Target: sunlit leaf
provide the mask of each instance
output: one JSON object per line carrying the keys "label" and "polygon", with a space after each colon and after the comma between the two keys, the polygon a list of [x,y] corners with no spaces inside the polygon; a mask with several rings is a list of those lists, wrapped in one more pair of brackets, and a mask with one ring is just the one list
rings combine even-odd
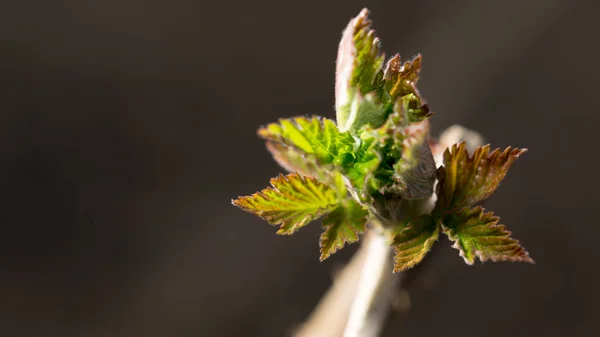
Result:
{"label": "sunlit leaf", "polygon": [[319,165],[315,156],[306,153],[292,146],[288,146],[283,143],[272,141],[267,141],[265,145],[277,163],[286,170],[291,173],[298,172],[303,176],[312,177],[322,182],[331,183],[333,178],[331,170],[332,168],[326,165]]}
{"label": "sunlit leaf", "polygon": [[379,99],[375,93],[370,93],[363,95],[357,92],[352,95],[352,99],[346,107],[339,111],[345,111],[348,117],[346,121],[337,119],[340,130],[348,130],[352,132],[364,125],[368,125],[379,126],[385,121],[387,108],[379,101]]}
{"label": "sunlit leaf", "polygon": [[368,181],[367,177],[376,169],[379,163],[378,153],[373,150],[373,139],[362,139],[347,132],[340,132],[336,127],[333,121],[325,118],[313,117],[309,119],[304,117],[298,117],[291,119],[282,119],[277,123],[272,123],[258,130],[258,135],[267,140],[267,147],[277,161],[285,168],[290,171],[297,171],[307,175],[316,177],[323,181],[328,182],[327,178],[328,172],[336,170],[346,176],[351,184],[359,190],[363,190]]}
{"label": "sunlit leaf", "polygon": [[292,147],[314,157],[319,164],[334,164],[342,166],[346,166],[351,165],[354,161],[354,153],[358,145],[353,136],[346,132],[340,132],[333,121],[325,118],[315,117],[308,118],[304,117],[297,117],[290,119],[282,119],[277,123],[272,123],[258,130],[258,135],[263,138],[269,141],[283,144],[287,147]]}
{"label": "sunlit leaf", "polygon": [[355,159],[353,165],[345,168],[343,172],[345,176],[357,192],[359,192],[361,197],[364,199],[369,192],[369,189],[373,183],[375,169],[376,170],[381,162],[381,157],[375,149],[373,139],[367,139],[365,140],[361,140],[361,144],[355,153]]}
{"label": "sunlit leaf", "polygon": [[343,33],[338,50],[338,55],[336,63],[336,113],[338,126],[341,131],[354,130],[367,123],[377,127],[385,120],[386,108],[380,100],[383,84],[383,65],[385,56],[380,53],[380,43],[371,27],[371,21],[368,17],[369,13],[367,9],[363,9],[359,15],[351,20]]}
{"label": "sunlit leaf", "polygon": [[303,177],[296,173],[285,176],[281,175],[270,180],[272,186],[254,194],[233,200],[233,204],[248,212],[256,215],[274,225],[281,225],[277,234],[288,235],[293,233],[310,222],[335,209],[340,201],[346,195],[341,195],[341,191],[345,191],[342,183],[337,186],[329,186],[311,177]]}

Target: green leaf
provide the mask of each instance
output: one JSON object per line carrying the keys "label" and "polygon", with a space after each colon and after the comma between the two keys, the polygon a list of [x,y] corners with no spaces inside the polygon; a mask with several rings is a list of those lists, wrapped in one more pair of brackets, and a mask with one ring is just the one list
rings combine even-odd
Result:
{"label": "green leaf", "polygon": [[319,164],[323,165],[330,164],[334,164],[342,166],[347,166],[352,164],[354,160],[354,155],[353,153],[358,145],[356,140],[348,132],[340,132],[333,121],[328,119],[315,116],[311,118],[301,117],[297,117],[290,119],[280,119],[279,123],[272,123],[258,130],[258,135],[263,138],[269,141],[283,144],[287,147],[292,147],[305,153],[313,156]]}
{"label": "green leaf", "polygon": [[453,247],[459,250],[466,263],[470,265],[474,263],[476,257],[483,262],[487,260],[496,261],[507,261],[535,263],[529,255],[527,251],[520,245],[518,241],[510,237],[511,233],[502,225],[497,224],[500,219],[491,212],[485,214],[483,208],[478,206],[473,208],[464,208],[445,217],[442,228],[444,232],[454,243]]}
{"label": "green leaf", "polygon": [[367,219],[368,213],[360,204],[351,199],[345,203],[340,205],[323,219],[323,225],[324,231],[320,238],[320,250],[321,254],[320,259],[322,261],[328,258],[330,255],[343,248],[346,243],[353,243],[359,240],[358,235],[364,232]]}
{"label": "green leaf", "polygon": [[267,147],[279,164],[290,171],[296,171],[308,176],[313,176],[324,182],[329,182],[330,173],[334,171],[342,173],[357,190],[362,191],[370,180],[366,178],[377,168],[380,159],[377,153],[373,148],[373,139],[363,140],[346,132],[340,132],[336,127],[333,121],[325,118],[313,117],[309,119],[304,117],[298,117],[291,119],[281,119],[279,123],[272,123],[258,130],[258,135],[267,140]]}
{"label": "green leaf", "polygon": [[345,121],[338,119],[338,123],[340,130],[355,132],[359,128],[364,125],[380,126],[386,119],[386,107],[380,101],[376,94],[372,92],[365,95],[364,96],[359,92],[352,91],[352,99],[348,105],[339,109],[343,115],[347,115],[347,119]]}
{"label": "green leaf", "polygon": [[294,147],[288,146],[282,143],[273,141],[267,141],[266,146],[276,162],[282,167],[291,173],[297,172],[304,176],[313,177],[322,182],[331,183],[332,175],[327,166],[323,166],[318,164],[315,156],[306,153]]}
{"label": "green leaf", "polygon": [[361,193],[360,197],[363,199],[366,198],[370,188],[373,183],[373,176],[381,161],[381,157],[374,147],[374,139],[361,139],[360,145],[354,154],[355,156],[354,162],[351,166],[347,167],[342,171],[344,175],[355,189]]}
{"label": "green leaf", "polygon": [[371,27],[371,21],[368,17],[369,13],[367,9],[363,9],[359,15],[351,20],[343,33],[339,47],[336,65],[336,113],[338,126],[341,131],[355,130],[366,124],[370,124],[376,127],[385,121],[386,110],[385,105],[379,101],[383,91],[383,73],[382,68],[385,56],[380,53],[380,43]]}
{"label": "green leaf", "polygon": [[413,122],[419,122],[429,118],[433,115],[430,111],[427,105],[423,103],[421,97],[416,94],[411,93],[401,97],[399,100],[402,105],[405,112],[406,112],[407,120],[412,123]]}
{"label": "green leaf", "polygon": [[370,125],[366,125],[361,128],[360,138],[364,144],[368,144],[368,154],[377,158],[366,177],[364,181],[365,185],[365,192],[382,194],[394,192],[390,184],[393,183],[394,166],[398,161],[402,152],[401,143],[404,138],[401,115],[396,112],[392,112],[388,117],[385,123],[378,128],[374,128]]}
{"label": "green leaf", "polygon": [[340,177],[336,186],[330,186],[310,177],[303,177],[296,173],[286,176],[281,175],[271,179],[271,186],[250,196],[241,197],[232,201],[233,204],[248,212],[256,215],[274,225],[281,225],[277,234],[290,235],[313,220],[334,210],[342,199],[348,196]]}
{"label": "green leaf", "polygon": [[399,104],[403,106],[407,122],[416,122],[424,120],[432,115],[420,95],[416,85],[419,78],[422,58],[420,54],[411,60],[402,63],[398,53],[388,61],[384,72],[383,65],[385,56],[380,50],[380,42],[371,26],[368,10],[364,9],[357,17],[352,19],[344,31],[339,47],[336,65],[336,112],[338,127],[343,131],[354,131],[367,124],[376,128],[383,124],[395,105]]}
{"label": "green leaf", "polygon": [[338,56],[336,62],[336,97],[339,90],[348,86],[352,87],[356,87],[360,89],[360,93],[364,94],[378,90],[384,85],[379,75],[383,75],[382,69],[385,57],[380,50],[380,40],[375,35],[375,31],[371,28],[372,22],[369,17],[369,12],[365,7],[357,17],[353,18],[348,24],[343,33],[338,50]]}
{"label": "green leaf", "polygon": [[464,141],[458,145],[454,145],[444,152],[444,167],[439,169],[438,174],[441,186],[438,203],[438,209],[449,210],[474,205],[484,200],[493,193],[507,173],[512,163],[527,150],[508,147],[503,152],[496,148],[491,154],[489,145],[477,148],[470,157]]}
{"label": "green leaf", "polygon": [[439,227],[430,215],[424,215],[411,220],[394,238],[393,246],[395,251],[394,264],[394,272],[401,272],[413,267],[422,261],[431,248],[434,242],[438,240],[439,232]]}
{"label": "green leaf", "polygon": [[407,199],[417,199],[427,197],[433,193],[433,186],[436,176],[436,166],[428,143],[429,131],[429,121],[407,123],[404,107],[398,103],[383,125],[375,129],[367,126],[362,128],[361,140],[372,140],[374,144],[373,151],[379,154],[381,164],[377,168],[374,174],[377,179],[375,186],[381,193],[395,195]]}

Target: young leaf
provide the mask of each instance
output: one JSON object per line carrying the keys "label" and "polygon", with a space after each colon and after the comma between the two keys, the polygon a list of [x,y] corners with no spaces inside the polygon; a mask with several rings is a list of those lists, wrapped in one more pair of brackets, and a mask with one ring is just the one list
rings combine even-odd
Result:
{"label": "young leaf", "polygon": [[371,21],[368,16],[368,9],[363,9],[358,16],[351,20],[343,33],[338,50],[338,55],[336,63],[336,82],[335,86],[336,108],[336,114],[338,125],[341,131],[354,130],[367,123],[377,127],[385,120],[385,114],[386,110],[383,104],[379,102],[383,85],[383,75],[382,68],[385,56],[380,53],[379,41],[371,27]]}
{"label": "young leaf", "polygon": [[[361,138],[366,139],[371,138],[377,140],[380,150],[384,150],[385,145],[394,143],[395,141],[404,139],[404,132],[406,127],[408,126],[407,117],[403,108],[402,104],[400,104],[400,100],[398,100],[398,104],[394,105],[392,112],[387,116],[385,122],[381,125],[377,127],[369,126],[363,126],[362,131]],[[390,150],[400,150],[399,146]]]}
{"label": "young leaf", "polygon": [[376,145],[374,151],[379,153],[381,165],[377,168],[375,175],[378,179],[378,189],[381,193],[394,195],[409,199],[415,199],[427,197],[433,193],[433,186],[436,175],[436,166],[428,143],[429,131],[429,121],[415,122],[408,125],[404,109],[401,105],[396,105],[393,112],[389,115],[385,123],[380,127],[375,129],[368,127],[363,128],[362,139],[372,139]]}
{"label": "young leaf", "polygon": [[362,206],[350,198],[346,203],[340,205],[323,219],[323,225],[324,231],[320,238],[320,250],[321,254],[320,259],[322,261],[328,258],[330,255],[343,248],[346,243],[353,243],[359,241],[358,234],[364,233],[368,212],[362,208]]}
{"label": "young leaf", "polygon": [[256,215],[274,225],[280,225],[277,235],[290,235],[313,220],[334,210],[345,195],[341,195],[341,190],[345,190],[342,185],[333,187],[322,183],[312,177],[303,177],[295,173],[286,176],[280,175],[271,179],[271,186],[250,196],[241,197],[232,201],[233,204],[248,212]]}
{"label": "young leaf", "polygon": [[371,169],[364,182],[371,192],[377,191],[380,194],[386,194],[390,193],[398,195],[398,191],[395,191],[393,186],[389,185],[393,182],[394,169],[393,167],[399,159],[402,151],[401,143],[404,138],[404,132],[405,127],[403,123],[402,111],[393,111],[387,118],[385,122],[380,127],[374,128],[370,125],[363,126],[360,131],[360,137],[363,143],[368,145],[368,153],[378,159],[370,169]]}
{"label": "young leaf", "polygon": [[520,245],[518,241],[510,237],[511,233],[502,225],[497,224],[500,219],[491,212],[485,214],[483,208],[478,206],[473,208],[464,208],[458,212],[454,212],[446,216],[443,222],[443,230],[454,243],[453,247],[459,250],[466,263],[472,265],[476,257],[483,262],[487,260],[496,261],[507,261],[535,263],[529,255],[527,251]]}
{"label": "young leaf", "polygon": [[440,169],[438,173],[441,183],[440,199],[437,206],[447,210],[473,205],[484,200],[493,193],[507,173],[512,163],[527,150],[508,147],[502,152],[496,148],[491,154],[489,145],[477,148],[470,157],[464,142],[452,146],[444,152],[444,167]]}
{"label": "young leaf", "polygon": [[403,65],[399,54],[395,54],[388,62],[385,69],[384,78],[386,82],[385,86],[392,100],[394,100],[399,96],[418,93],[416,86],[421,68],[422,55],[418,54],[412,61],[406,61]]}
{"label": "young leaf", "polygon": [[378,77],[382,72],[382,68],[385,57],[380,51],[380,40],[375,36],[375,32],[371,27],[372,22],[369,17],[369,13],[368,9],[364,8],[357,17],[353,18],[348,24],[342,35],[338,51],[336,63],[336,99],[340,98],[349,87],[355,87],[359,88],[362,94],[375,91],[381,87],[383,83]]}
{"label": "young leaf", "polygon": [[393,246],[396,254],[394,258],[394,272],[401,272],[413,267],[422,261],[431,248],[434,242],[438,240],[439,231],[439,227],[430,215],[423,215],[412,220],[394,238]]}
{"label": "young leaf", "polygon": [[433,186],[436,176],[436,165],[430,149],[428,141],[429,129],[429,124],[426,120],[419,123],[414,123],[407,127],[405,137],[401,144],[402,151],[400,160],[394,166],[394,178],[399,187],[401,195],[407,199],[418,199],[430,196],[433,192]]}
{"label": "young leaf", "polygon": [[380,126],[385,121],[386,117],[386,109],[385,105],[381,103],[375,92],[368,93],[364,95],[357,91],[356,92],[352,91],[352,99],[347,107],[346,105],[347,110],[337,110],[343,112],[343,114],[347,114],[347,120],[345,121],[337,119],[340,130],[355,132],[355,130],[364,125]]}
{"label": "young leaf", "polygon": [[361,139],[360,145],[354,154],[355,156],[354,162],[351,166],[344,168],[343,173],[344,175],[355,189],[361,193],[361,197],[365,199],[368,188],[373,182],[373,174],[379,165],[381,160],[381,157],[374,147],[374,139]]}
{"label": "young leaf", "polygon": [[423,102],[416,85],[418,80],[421,67],[422,56],[419,53],[413,60],[402,63],[398,53],[388,61],[384,74],[385,87],[389,97],[389,102],[402,105],[406,114],[408,122],[417,122],[426,119],[432,115],[429,111],[428,106]]}
{"label": "young leaf", "polygon": [[297,171],[306,175],[315,177],[325,182],[329,182],[328,177],[332,171],[337,171],[343,173],[354,187],[361,191],[368,181],[367,176],[375,170],[379,163],[379,156],[373,149],[373,139],[362,140],[354,137],[347,132],[340,132],[336,127],[333,121],[325,118],[313,117],[309,119],[302,117],[298,117],[291,119],[281,119],[279,123],[272,123],[258,130],[258,135],[267,140],[267,147],[278,163],[290,171]]}
{"label": "young leaf", "polygon": [[291,119],[282,119],[277,123],[272,123],[258,130],[258,135],[268,141],[284,144],[287,147],[292,147],[306,154],[314,156],[318,164],[335,164],[343,166],[352,164],[354,157],[353,153],[357,145],[355,139],[348,133],[339,131],[333,121],[325,118],[315,117],[310,118],[302,117],[296,117]]}
{"label": "young leaf", "polygon": [[422,103],[422,99],[416,94],[411,93],[406,95],[399,98],[400,103],[402,104],[403,108],[406,112],[407,120],[412,123],[413,122],[419,122],[429,118],[434,114],[431,113],[427,104]]}
{"label": "young leaf", "polygon": [[332,183],[332,177],[331,168],[325,165],[319,165],[315,157],[300,150],[294,147],[288,146],[282,143],[271,141],[267,141],[266,146],[276,162],[290,173],[296,172],[304,176],[316,178],[318,180],[329,184]]}

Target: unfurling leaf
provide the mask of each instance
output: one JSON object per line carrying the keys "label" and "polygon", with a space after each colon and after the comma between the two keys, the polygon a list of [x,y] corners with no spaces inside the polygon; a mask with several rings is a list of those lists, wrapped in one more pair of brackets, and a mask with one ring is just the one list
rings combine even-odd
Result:
{"label": "unfurling leaf", "polygon": [[403,108],[409,122],[419,122],[429,118],[433,115],[430,111],[427,105],[423,103],[421,98],[415,94],[408,94],[396,100],[399,101]]}
{"label": "unfurling leaf", "polygon": [[348,180],[357,192],[359,192],[363,198],[366,197],[368,187],[372,182],[374,172],[380,164],[381,158],[379,154],[374,149],[374,139],[360,139],[360,145],[354,154],[354,161],[352,165],[344,168],[343,173]]}
{"label": "unfurling leaf", "polygon": [[382,68],[385,56],[380,53],[379,41],[371,27],[371,21],[368,17],[368,9],[363,9],[359,15],[351,20],[343,33],[339,47],[336,65],[336,79],[335,90],[337,123],[341,131],[354,130],[367,123],[378,126],[385,120],[385,107],[379,101],[383,84],[382,78],[383,74]]}
{"label": "unfurling leaf", "polygon": [[512,164],[527,149],[513,149],[509,147],[502,151],[495,149],[491,154],[489,145],[477,148],[470,157],[464,142],[452,146],[444,152],[444,167],[440,169],[438,173],[441,183],[441,191],[438,205],[441,209],[448,210],[474,205],[490,196],[498,186]]}
{"label": "unfurling leaf", "polygon": [[267,140],[267,147],[277,161],[285,168],[290,171],[297,171],[305,175],[316,177],[321,181],[329,183],[330,173],[336,170],[345,175],[348,179],[358,190],[362,190],[367,181],[366,177],[376,169],[379,163],[379,158],[372,148],[373,139],[363,140],[353,136],[346,132],[340,132],[333,121],[325,118],[314,117],[310,118],[298,117],[290,119],[282,119],[277,123],[272,123],[258,130],[259,136]]}
{"label": "unfurling leaf", "polygon": [[398,53],[388,61],[384,74],[385,88],[388,95],[386,100],[391,105],[402,105],[408,122],[417,122],[429,118],[432,114],[429,110],[428,106],[423,102],[416,85],[419,79],[419,75],[421,67],[422,56],[419,53],[412,61],[407,61],[402,64],[400,56]]}
{"label": "unfurling leaf", "polygon": [[419,94],[416,86],[421,68],[422,55],[418,54],[412,61],[406,61],[403,65],[399,54],[395,54],[388,62],[385,69],[384,78],[386,82],[385,86],[392,100],[394,100],[400,96],[404,96],[408,94]]}
{"label": "unfurling leaf", "polygon": [[453,247],[459,250],[466,263],[470,265],[474,263],[476,257],[483,262],[487,260],[496,261],[507,261],[535,263],[529,255],[527,251],[520,245],[518,241],[510,237],[511,233],[502,225],[497,224],[500,219],[491,212],[485,213],[483,208],[478,206],[473,208],[464,208],[459,212],[455,212],[446,216],[443,222],[443,230],[454,243]]}
{"label": "unfurling leaf", "polygon": [[427,138],[429,133],[429,124],[426,120],[419,123],[414,123],[407,127],[405,137],[402,143],[401,159],[394,165],[394,178],[400,189],[400,194],[407,199],[416,199],[428,197],[433,193],[433,187],[436,176],[436,167]]}
{"label": "unfurling leaf", "polygon": [[336,62],[336,99],[346,91],[348,87],[354,87],[358,88],[362,94],[375,91],[381,87],[383,83],[378,77],[382,72],[382,68],[385,57],[380,51],[380,40],[375,36],[375,32],[371,27],[372,22],[369,17],[369,11],[365,8],[358,15],[349,22],[343,33],[338,50],[338,54]]}
{"label": "unfurling leaf", "polygon": [[248,212],[256,215],[274,225],[281,225],[277,234],[290,235],[313,220],[337,208],[339,201],[347,196],[342,194],[344,190],[343,183],[335,187],[324,184],[311,177],[303,177],[295,173],[285,176],[281,175],[271,179],[271,186],[250,196],[241,197],[231,203]]}
{"label": "unfurling leaf", "polygon": [[428,215],[424,215],[411,220],[394,238],[393,246],[395,251],[394,264],[394,272],[401,272],[413,267],[419,263],[429,251],[434,242],[438,240],[439,231],[439,227],[432,217]]}
{"label": "unfurling leaf", "polygon": [[429,145],[429,121],[408,123],[402,105],[396,105],[393,111],[379,128],[364,127],[361,139],[372,139],[375,144],[374,151],[379,154],[381,164],[374,173],[378,180],[376,184],[380,194],[385,194],[389,197],[394,196],[406,199],[420,199],[430,196],[433,192],[433,187],[436,176],[436,166]]}
{"label": "unfurling leaf", "polygon": [[348,120],[346,122],[340,121],[338,124],[340,130],[355,132],[355,130],[364,125],[368,125],[379,126],[386,120],[386,109],[379,100],[378,96],[373,92],[363,95],[356,91],[352,96],[352,100],[347,107]]}
{"label": "unfurling leaf", "polygon": [[359,240],[358,235],[364,232],[368,214],[368,212],[361,207],[363,206],[351,199],[340,205],[323,219],[323,225],[324,231],[320,238],[320,250],[321,254],[320,259],[322,261],[328,258],[330,255],[343,248],[346,243],[353,243]]}

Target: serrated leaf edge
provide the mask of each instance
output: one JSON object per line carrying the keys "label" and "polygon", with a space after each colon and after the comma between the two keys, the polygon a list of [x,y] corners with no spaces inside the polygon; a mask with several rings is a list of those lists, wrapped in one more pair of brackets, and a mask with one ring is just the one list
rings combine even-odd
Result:
{"label": "serrated leaf edge", "polygon": [[301,181],[309,180],[312,184],[324,186],[330,189],[334,190],[334,187],[328,185],[314,178],[306,176],[303,176],[297,173],[293,173],[286,176],[280,173],[277,177],[271,178],[270,182],[271,186],[247,196],[241,196],[231,201],[233,205],[247,212],[257,216],[274,226],[278,225],[281,227],[275,234],[282,235],[291,235],[309,223],[332,211],[340,202],[338,193],[338,199],[336,202],[323,207],[318,207],[314,213],[308,214],[287,230],[282,227],[287,226],[286,220],[273,220],[269,217],[262,216],[265,211],[261,210],[254,210],[244,206],[245,202],[250,199],[254,199],[258,197],[268,200],[268,197],[263,193],[268,190],[279,191],[276,186],[280,180],[284,180],[289,183],[289,177],[298,177]]}
{"label": "serrated leaf edge", "polygon": [[[324,218],[322,226],[324,230],[321,234],[319,240],[320,256],[319,258],[321,262],[325,260],[338,251],[344,248],[348,244],[354,243],[359,241],[359,235],[364,233],[366,228],[366,224],[368,220],[368,212],[365,212],[365,214],[362,218],[362,229],[358,231],[355,231],[354,228],[350,227],[356,239],[346,240],[340,243],[332,245],[330,250],[326,252],[325,248],[326,242],[330,240],[326,237],[327,231],[337,224],[326,225],[327,218]],[[359,204],[355,205],[362,208]],[[343,206],[337,206],[340,207],[345,207]]]}
{"label": "serrated leaf edge", "polygon": [[[434,243],[439,240],[439,235],[440,227],[438,223],[434,224],[435,228],[431,234],[426,238],[424,242],[418,242],[406,248],[401,249],[401,247],[419,239],[421,235],[427,235],[426,229],[421,229],[415,236],[408,240],[397,243],[398,237],[407,232],[415,229],[410,222],[400,232],[400,233],[396,235],[392,244],[394,251],[394,267],[393,272],[396,273],[405,271],[414,267],[420,263],[430,251]],[[414,250],[417,248],[415,253],[411,254],[417,256],[407,263],[401,264],[399,261],[399,255],[409,250]]]}
{"label": "serrated leaf edge", "polygon": [[[479,219],[483,219],[483,217],[490,217],[490,227],[499,229],[503,232],[502,236],[511,238],[515,244],[519,246],[522,254],[517,256],[507,256],[501,255],[485,257],[481,251],[477,250],[474,251],[474,256],[483,263],[487,261],[498,262],[523,262],[532,264],[536,263],[530,256],[528,252],[520,243],[520,241],[511,237],[512,231],[508,230],[505,225],[499,224],[500,218],[492,212],[486,212],[481,206],[477,206],[472,209],[473,212],[480,212]],[[442,232],[447,235],[448,239],[453,242],[452,247],[459,251],[459,256],[462,257],[466,264],[473,265],[476,259],[471,260],[467,257],[464,249],[460,243],[460,239],[458,234],[451,234],[454,230],[446,226],[442,222],[441,226]]]}

